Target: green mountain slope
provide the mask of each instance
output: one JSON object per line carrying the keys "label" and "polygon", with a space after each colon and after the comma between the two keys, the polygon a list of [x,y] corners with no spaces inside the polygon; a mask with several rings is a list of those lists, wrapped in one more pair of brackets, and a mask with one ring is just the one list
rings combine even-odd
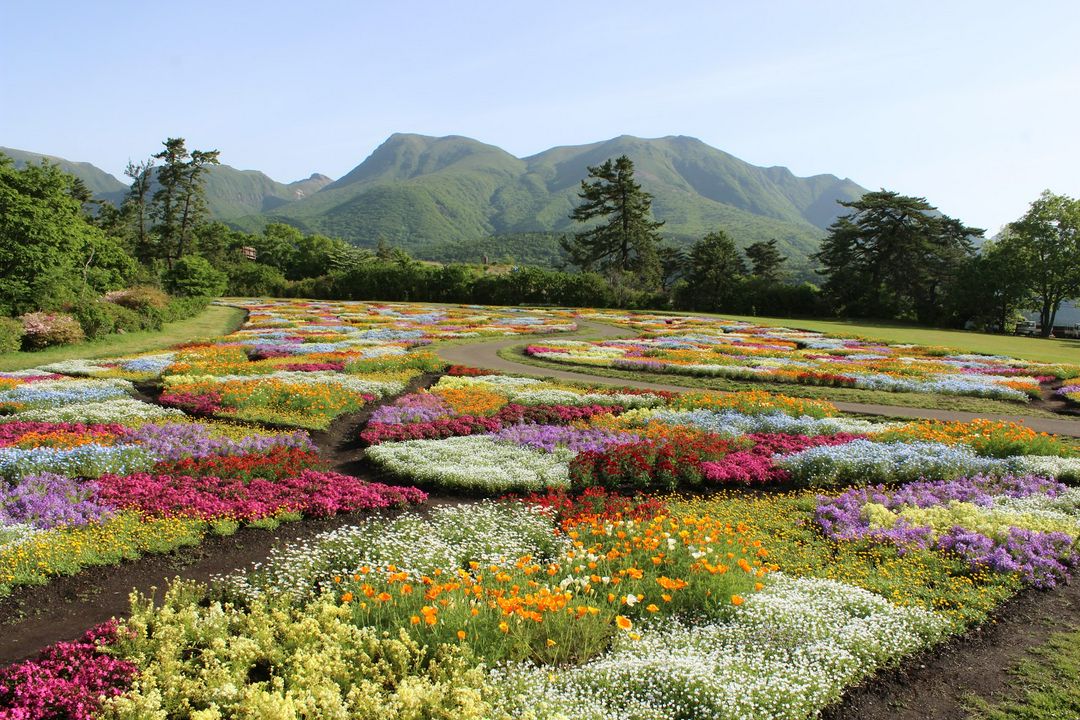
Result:
{"label": "green mountain slope", "polygon": [[[578,201],[577,193],[589,167],[626,153],[634,162],[638,181],[654,195],[653,214],[666,223],[661,231],[673,244],[686,245],[714,229],[726,229],[741,247],[760,240],[777,239],[781,250],[791,257],[790,268],[804,276],[826,228],[842,209],[836,201],[858,198],[866,190],[850,180],[828,175],[797,177],[784,167],[756,167],[693,138],[681,136],[647,139],[625,136],[586,145],[557,147],[520,159],[497,147],[459,136],[437,137],[395,133],[347,175],[335,181],[319,174],[290,184],[280,183],[260,172],[216,165],[207,174],[207,199],[212,217],[252,231],[272,222],[285,222],[307,231],[342,237],[360,246],[373,247],[382,238],[423,258],[478,261],[485,257],[557,264],[560,254],[556,237],[576,229],[567,216]],[[98,197],[118,203],[127,186],[93,165],[52,158],[64,169],[82,178]],[[19,162],[38,159],[40,154],[2,149]]]}
{"label": "green mountain slope", "polygon": [[43,154],[4,147],[0,147],[0,152],[10,157],[14,160],[16,167],[22,167],[29,163],[38,164],[44,159],[59,166],[61,170],[81,179],[97,199],[118,203],[127,192],[128,186],[118,180],[114,176],[87,162],[74,162],[58,157]]}
{"label": "green mountain slope", "polygon": [[374,246],[382,237],[423,257],[440,257],[440,248],[452,246],[458,258],[464,245],[491,236],[535,237],[535,233],[560,233],[574,230],[568,216],[588,167],[625,153],[634,160],[638,180],[654,197],[654,216],[666,222],[662,232],[673,242],[684,245],[719,227],[729,231],[742,247],[758,240],[777,239],[796,267],[803,268],[840,208],[835,201],[856,198],[866,190],[848,180],[829,175],[799,178],[785,168],[758,168],[691,137],[644,139],[626,136],[584,146],[558,147],[521,160],[494,146],[459,136],[438,138],[396,133],[354,170],[311,197],[236,222],[250,229],[270,221],[288,222],[305,230],[337,235],[363,246]]}
{"label": "green mountain slope", "polygon": [[[316,173],[306,179],[286,184],[275,181],[261,172],[252,170],[238,170],[225,164],[209,168],[206,181],[207,199],[211,216],[223,220],[265,212],[313,195],[332,182],[331,178]],[[18,167],[30,162],[37,163],[43,158],[59,165],[62,170],[83,180],[97,199],[119,204],[128,191],[128,185],[90,163],[70,161],[62,158],[14,149],[0,147],[1,152],[13,158]]]}

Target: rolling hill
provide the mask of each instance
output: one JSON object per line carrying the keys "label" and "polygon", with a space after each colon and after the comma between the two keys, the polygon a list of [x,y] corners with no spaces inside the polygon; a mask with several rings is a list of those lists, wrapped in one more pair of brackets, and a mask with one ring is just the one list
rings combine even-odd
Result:
{"label": "rolling hill", "polygon": [[[691,137],[674,136],[652,139],[624,136],[586,145],[557,147],[520,159],[500,148],[461,136],[431,137],[413,134],[394,134],[347,174],[335,181],[321,175],[284,185],[257,171],[216,166],[208,173],[207,198],[213,216],[243,229],[256,230],[271,222],[285,222],[303,230],[341,237],[360,246],[375,247],[381,238],[422,258],[446,260],[480,260],[484,255],[553,264],[559,259],[558,235],[575,230],[568,217],[589,167],[626,153],[634,162],[637,180],[654,196],[653,214],[666,223],[661,232],[674,244],[685,245],[715,229],[724,228],[742,247],[759,240],[777,239],[793,270],[804,272],[826,229],[841,209],[836,200],[851,200],[866,191],[854,182],[831,175],[797,177],[784,167],[757,167]],[[68,171],[82,177],[100,197],[113,201],[123,196],[124,184],[91,165],[52,158]],[[24,162],[40,155],[5,149],[6,153]]]}

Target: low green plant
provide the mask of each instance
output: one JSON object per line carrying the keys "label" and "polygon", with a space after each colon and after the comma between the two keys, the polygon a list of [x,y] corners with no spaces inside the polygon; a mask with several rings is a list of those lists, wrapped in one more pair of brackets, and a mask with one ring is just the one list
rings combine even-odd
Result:
{"label": "low green plant", "polygon": [[22,346],[24,331],[22,323],[16,319],[5,317],[0,317],[0,354],[5,353],[18,351]]}
{"label": "low green plant", "polygon": [[421,645],[402,632],[385,633],[352,624],[350,607],[322,598],[302,609],[274,606],[258,600],[244,609],[212,602],[203,585],[178,581],[172,584],[158,607],[153,600],[133,595],[131,618],[123,624],[114,651],[141,669],[130,692],[106,702],[102,717],[114,720],[154,717],[185,717],[202,720],[229,717],[265,718],[275,720],[300,717],[372,719],[405,718],[486,718],[490,709],[484,698],[486,674],[458,644]]}

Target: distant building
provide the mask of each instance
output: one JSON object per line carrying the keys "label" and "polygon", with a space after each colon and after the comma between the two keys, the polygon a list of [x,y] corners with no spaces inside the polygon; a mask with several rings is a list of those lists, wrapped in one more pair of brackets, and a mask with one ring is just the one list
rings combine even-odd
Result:
{"label": "distant building", "polygon": [[[1073,328],[1080,324],[1080,306],[1075,302],[1063,302],[1058,311],[1055,318],[1055,334],[1060,334],[1066,329]],[[1024,313],[1025,318],[1037,322],[1039,321],[1039,313],[1036,311],[1029,311]]]}

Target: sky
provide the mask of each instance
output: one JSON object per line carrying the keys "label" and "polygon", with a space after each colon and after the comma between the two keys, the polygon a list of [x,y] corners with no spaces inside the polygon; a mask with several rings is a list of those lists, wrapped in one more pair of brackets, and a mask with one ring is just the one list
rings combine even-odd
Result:
{"label": "sky", "polygon": [[337,178],[351,170],[393,132],[469,136],[523,157],[554,146],[582,144],[627,134],[643,137],[691,135],[755,165],[788,167],[798,175],[831,173],[866,186],[925,197],[943,212],[993,233],[1022,214],[1043,189],[1080,196],[1080,54],[1076,50],[1080,4],[1073,1],[799,2],[476,1],[438,2],[187,0],[183,3],[37,0],[0,0],[0,145],[92,163],[119,177],[127,161],[149,157],[166,137],[185,137],[189,148],[220,150],[223,164],[259,170],[284,183],[318,172]]}

